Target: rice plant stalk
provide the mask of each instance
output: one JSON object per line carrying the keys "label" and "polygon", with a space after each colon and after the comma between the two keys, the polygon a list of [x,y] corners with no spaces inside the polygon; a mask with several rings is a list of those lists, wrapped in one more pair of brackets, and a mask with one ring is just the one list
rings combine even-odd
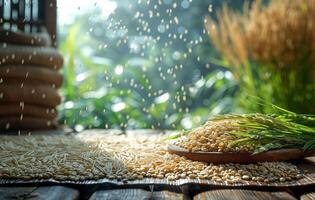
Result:
{"label": "rice plant stalk", "polygon": [[[206,122],[206,124],[215,126],[217,124],[223,124],[224,121],[225,127],[220,126],[222,129],[228,127],[230,128],[225,133],[235,136],[237,138],[229,145],[236,147],[239,145],[246,145],[254,147],[254,153],[258,153],[274,149],[285,148],[297,148],[302,149],[305,151],[315,150],[315,116],[313,115],[297,114],[274,105],[272,105],[275,110],[275,114],[263,114],[259,113],[251,114],[234,114],[218,115],[211,118]],[[167,138],[170,139],[176,139],[189,134],[194,131],[187,131],[180,134]]]}

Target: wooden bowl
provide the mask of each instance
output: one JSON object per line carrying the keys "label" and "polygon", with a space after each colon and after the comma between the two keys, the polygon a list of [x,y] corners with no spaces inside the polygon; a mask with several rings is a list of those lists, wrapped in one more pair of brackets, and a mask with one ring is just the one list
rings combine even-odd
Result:
{"label": "wooden bowl", "polygon": [[179,147],[175,145],[168,145],[168,152],[172,154],[177,154],[175,155],[183,156],[191,160],[217,164],[232,163],[240,163],[244,164],[251,163],[263,162],[280,161],[284,161],[300,159],[306,157],[315,155],[315,151],[309,152],[305,152],[300,149],[282,149],[272,150],[265,152],[254,154],[247,152],[190,152],[183,148]]}

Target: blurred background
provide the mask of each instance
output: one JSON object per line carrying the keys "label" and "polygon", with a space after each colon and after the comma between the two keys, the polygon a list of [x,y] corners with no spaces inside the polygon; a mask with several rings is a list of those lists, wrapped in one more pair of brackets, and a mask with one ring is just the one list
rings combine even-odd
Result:
{"label": "blurred background", "polygon": [[[247,100],[247,95],[257,96],[287,108],[291,107],[272,98],[272,94],[265,87],[262,91],[268,98],[256,93],[242,92],[246,95],[240,95],[242,85],[230,65],[234,64],[224,57],[210,41],[204,25],[208,16],[215,21],[219,20],[216,14],[225,5],[232,12],[243,12],[243,8],[250,5],[253,1],[233,0],[177,0],[101,0],[77,0],[75,1],[58,1],[58,47],[65,59],[64,74],[65,80],[62,92],[65,98],[64,102],[60,109],[60,123],[65,124],[79,131],[85,128],[111,128],[128,129],[141,128],[164,129],[190,129],[202,123],[212,115],[233,112],[268,112],[265,108],[249,106],[252,102]],[[256,88],[256,83],[246,83]]]}
{"label": "blurred background", "polygon": [[[79,0],[75,1],[58,1],[58,27],[59,47],[65,58],[65,65],[64,69],[65,81],[63,91],[65,101],[61,109],[61,122],[77,129],[84,127],[113,128],[142,128],[173,129],[190,128],[203,121],[213,114],[230,112],[233,105],[233,96],[237,87],[230,72],[210,62],[211,55],[215,54],[215,50],[210,44],[204,25],[204,15],[214,15],[214,9],[222,5],[223,1],[194,1],[190,0],[176,1],[169,0],[149,1],[128,0],[124,1],[92,1]],[[242,7],[242,0],[232,0],[229,5],[236,8]]]}

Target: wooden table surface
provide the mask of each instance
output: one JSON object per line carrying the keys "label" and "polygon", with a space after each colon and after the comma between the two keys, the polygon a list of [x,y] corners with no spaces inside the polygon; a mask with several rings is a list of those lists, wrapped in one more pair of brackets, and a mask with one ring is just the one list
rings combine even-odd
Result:
{"label": "wooden table surface", "polygon": [[[154,185],[147,185],[137,186],[136,188],[124,187],[124,185],[115,186],[79,185],[71,187],[67,187],[59,185],[43,186],[10,186],[0,187],[0,200],[57,200],[62,199],[66,200],[85,199],[95,200],[102,199],[132,200],[151,199],[156,199],[160,200],[167,199],[173,200],[182,199],[193,199],[234,200],[246,199],[255,200],[311,200],[315,199],[315,184],[308,187],[294,188],[281,187],[269,189],[256,187],[243,189],[241,188],[230,189],[212,188],[207,188],[187,185],[175,186],[173,185],[166,189],[161,190],[161,188]],[[135,130],[134,133],[145,134],[154,134],[155,131],[149,130]],[[310,159],[315,164],[315,157]],[[160,133],[162,131],[156,131]]]}

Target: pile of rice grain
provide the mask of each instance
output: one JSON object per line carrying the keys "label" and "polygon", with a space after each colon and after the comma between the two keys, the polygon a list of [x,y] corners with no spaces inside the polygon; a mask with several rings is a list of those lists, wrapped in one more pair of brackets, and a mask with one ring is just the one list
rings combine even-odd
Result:
{"label": "pile of rice grain", "polygon": [[250,180],[258,182],[285,182],[300,179],[302,175],[297,167],[289,163],[283,162],[268,162],[247,165],[241,164],[224,164],[216,165],[192,161],[176,155],[169,154],[165,149],[167,144],[159,136],[152,139],[145,138],[140,140],[138,138],[111,134],[113,135],[59,136],[1,136],[0,145],[0,178],[5,179],[21,179],[25,180],[34,179],[47,179],[52,178],[58,180],[93,180],[105,178],[126,181],[147,178],[153,178],[166,179],[170,181],[180,179],[184,179],[188,178],[193,179],[197,178],[229,183],[241,183],[245,180]]}
{"label": "pile of rice grain", "polygon": [[227,134],[227,132],[232,131],[241,131],[240,127],[235,126],[231,126],[232,123],[238,121],[233,119],[227,119],[229,120],[214,121],[208,121],[203,125],[199,127],[194,129],[186,136],[181,137],[176,141],[174,143],[175,145],[186,149],[192,152],[202,151],[205,152],[237,152],[241,151],[252,152],[254,151],[254,146],[246,145],[242,145],[232,146],[232,144],[237,138],[231,134]]}

